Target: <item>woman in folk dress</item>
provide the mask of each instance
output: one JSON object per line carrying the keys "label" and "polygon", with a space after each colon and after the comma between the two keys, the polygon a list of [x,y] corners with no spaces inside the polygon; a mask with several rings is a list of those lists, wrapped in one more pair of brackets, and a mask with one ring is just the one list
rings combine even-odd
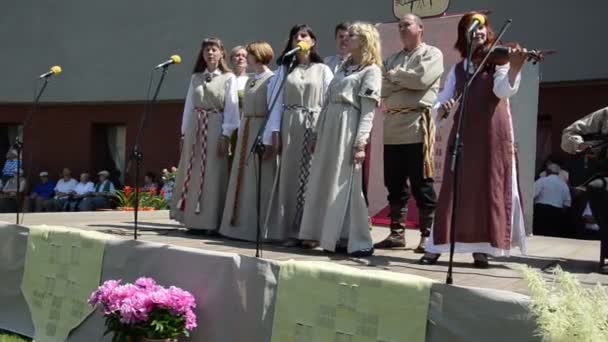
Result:
{"label": "woman in folk dress", "polygon": [[312,159],[311,141],[315,131],[317,119],[328,87],[333,75],[328,66],[324,64],[316,49],[317,37],[308,25],[295,25],[290,32],[288,42],[284,50],[284,54],[295,47],[299,42],[304,42],[311,47],[309,51],[300,51],[294,58],[292,70],[287,70],[291,61],[282,58],[283,62],[272,82],[277,84],[286,76],[284,87],[279,93],[276,103],[272,109],[265,133],[272,135],[273,149],[280,153],[281,161],[268,216],[271,221],[275,219],[279,229],[279,240],[285,240],[284,246],[293,247],[300,244],[298,236]]}
{"label": "woman in folk dress", "polygon": [[[277,169],[277,160],[270,145],[266,150],[262,163],[262,169],[258,170],[258,157],[250,152],[255,141],[258,133],[262,129],[268,115],[268,106],[269,82],[274,74],[268,67],[274,55],[271,46],[265,42],[255,42],[247,45],[248,63],[255,69],[255,74],[251,76],[246,84],[243,105],[243,115],[239,129],[234,162],[230,178],[228,194],[226,198],[225,207],[220,233],[224,236],[241,240],[256,241],[257,224],[264,224],[263,220],[267,210]],[[276,225],[270,225],[269,230],[264,233],[261,239],[274,239],[276,235]],[[257,208],[258,200],[258,191],[261,191],[260,198],[260,215],[258,216]],[[271,145],[270,136],[265,136],[264,144]],[[258,189],[257,176],[261,176],[261,189]]]}
{"label": "woman in folk dress", "polygon": [[[475,267],[484,268],[489,266],[487,256],[509,256],[512,245],[525,253],[525,234],[516,167],[513,128],[508,98],[517,92],[520,81],[520,71],[527,57],[525,51],[518,48],[510,52],[509,63],[502,65],[489,64],[474,78],[468,93],[463,130],[463,150],[459,164],[459,179],[455,180],[451,168],[445,168],[437,205],[434,224],[426,248],[427,253],[419,260],[423,264],[435,264],[441,253],[449,252],[452,214],[456,214],[455,253],[473,253]],[[439,118],[445,117],[455,104],[454,98],[464,90],[467,40],[467,30],[478,13],[472,12],[463,16],[458,26],[458,39],[455,46],[464,59],[452,67],[441,92],[433,109]],[[490,46],[495,39],[494,34],[486,17],[485,25],[479,27],[473,34],[473,48],[477,49]],[[453,185],[455,181],[459,182],[455,213],[452,212],[453,194]],[[448,142],[453,142],[457,127],[454,123]],[[448,153],[444,165],[451,165]],[[477,67],[471,63],[470,70]],[[455,123],[459,114],[457,110]]]}
{"label": "woman in folk dress", "polygon": [[327,100],[319,117],[313,164],[305,201],[303,218],[299,237],[303,240],[319,241],[322,248],[332,252],[337,249],[346,249],[351,256],[360,257],[373,255],[373,246],[368,223],[368,209],[363,195],[361,178],[362,164],[365,159],[365,148],[368,143],[375,109],[379,104],[382,79],[379,34],[373,25],[365,23],[355,23],[349,29],[349,48],[350,56],[334,76],[327,92]]}
{"label": "woman in folk dress", "polygon": [[170,213],[172,218],[182,223],[191,230],[199,232],[213,232],[219,229],[223,212],[228,180],[228,163],[229,137],[239,124],[239,115],[236,78],[226,64],[224,46],[217,37],[204,40],[191,78],[182,120],[182,130],[183,140],[179,166],[175,181]]}

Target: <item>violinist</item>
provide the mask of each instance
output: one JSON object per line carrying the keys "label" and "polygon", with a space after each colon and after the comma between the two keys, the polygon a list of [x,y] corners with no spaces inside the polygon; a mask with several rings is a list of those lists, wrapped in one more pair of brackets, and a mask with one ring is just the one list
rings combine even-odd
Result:
{"label": "violinist", "polygon": [[[525,254],[525,234],[521,204],[518,189],[512,118],[508,99],[518,91],[521,70],[529,54],[525,49],[515,46],[507,54],[503,60],[490,60],[474,78],[469,89],[465,108],[462,135],[463,147],[458,166],[458,179],[454,179],[453,173],[449,167],[444,168],[442,187],[439,194],[434,224],[425,254],[419,261],[423,264],[435,264],[442,253],[449,251],[453,202],[453,183],[459,181],[455,210],[456,218],[455,253],[473,253],[474,267],[488,268],[488,256],[509,256],[512,245]],[[433,107],[433,115],[441,119],[453,114],[456,123],[459,118],[456,101],[463,92],[466,77],[465,72],[467,62],[470,75],[496,38],[485,14],[472,12],[463,16],[458,25],[458,38],[455,45],[463,59],[451,68],[444,86]],[[472,34],[473,61],[467,60],[468,29],[473,21],[481,16],[484,22]],[[457,128],[454,123],[447,144],[453,144]],[[451,154],[447,154],[444,165],[451,165]]]}
{"label": "violinist", "polygon": [[608,274],[608,266],[604,266],[604,258],[608,258],[608,138],[608,106],[590,114],[578,120],[563,130],[561,147],[565,151],[571,154],[575,154],[584,153],[588,155],[592,155],[591,171],[594,175],[584,184],[588,194],[590,207],[595,220],[600,227],[600,231],[602,250],[600,264],[600,273]]}

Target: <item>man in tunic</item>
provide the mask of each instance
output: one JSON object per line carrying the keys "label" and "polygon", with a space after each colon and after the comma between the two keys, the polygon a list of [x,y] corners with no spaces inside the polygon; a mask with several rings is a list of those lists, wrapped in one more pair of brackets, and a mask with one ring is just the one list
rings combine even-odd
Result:
{"label": "man in tunic", "polygon": [[608,273],[608,266],[604,266],[604,258],[608,258],[608,150],[606,143],[608,140],[608,106],[588,115],[565,128],[563,132],[561,148],[565,151],[572,154],[586,152],[592,154],[593,162],[589,163],[591,170],[594,174],[585,184],[589,197],[589,204],[595,220],[600,227],[601,247],[600,273]]}
{"label": "man in tunic", "polygon": [[411,189],[419,209],[419,217],[421,240],[415,251],[424,254],[424,246],[430,233],[436,202],[436,196],[433,186],[433,149],[435,129],[431,116],[431,108],[436,99],[443,70],[443,55],[438,48],[425,44],[422,40],[424,26],[420,18],[412,14],[407,14],[399,21],[399,31],[403,49],[389,57],[385,62],[385,71],[383,79],[382,94],[385,106],[384,127],[384,177],[388,195],[391,234],[384,240],[376,244],[374,248],[390,248],[405,247],[404,225],[402,223]]}
{"label": "man in tunic", "polygon": [[348,22],[343,22],[338,24],[335,28],[335,36],[336,48],[337,54],[332,56],[325,57],[323,61],[329,67],[333,74],[336,74],[340,65],[344,62],[348,55],[348,28],[351,24]]}

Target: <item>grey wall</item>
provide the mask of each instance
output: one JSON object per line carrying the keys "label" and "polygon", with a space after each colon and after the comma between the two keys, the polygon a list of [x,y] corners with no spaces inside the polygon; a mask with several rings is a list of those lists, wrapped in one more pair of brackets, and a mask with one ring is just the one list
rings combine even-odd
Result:
{"label": "grey wall", "polygon": [[[201,39],[208,36],[219,36],[230,46],[259,39],[269,40],[277,50],[281,50],[288,30],[295,23],[310,23],[318,34],[322,54],[333,53],[333,27],[337,21],[360,19],[373,22],[393,21],[392,0],[260,0],[214,1],[192,0],[169,1],[149,0],[106,0],[102,1],[82,0],[15,0],[4,2],[0,17],[0,64],[3,68],[0,84],[0,102],[26,102],[31,100],[33,78],[55,64],[60,64],[64,70],[63,74],[55,78],[45,97],[46,101],[69,102],[91,101],[96,102],[142,100],[151,67],[177,53],[183,57],[183,64],[171,68],[161,99],[180,99],[184,97],[187,82]],[[493,11],[492,20],[496,28],[509,16],[515,21],[506,39],[515,39],[530,47],[558,49],[560,54],[551,57],[543,64],[542,81],[559,81],[608,78],[608,64],[600,62],[607,53],[601,24],[608,7],[608,2],[587,0],[579,3],[562,0],[485,0],[452,0],[448,13],[459,13],[474,9],[487,9]]]}

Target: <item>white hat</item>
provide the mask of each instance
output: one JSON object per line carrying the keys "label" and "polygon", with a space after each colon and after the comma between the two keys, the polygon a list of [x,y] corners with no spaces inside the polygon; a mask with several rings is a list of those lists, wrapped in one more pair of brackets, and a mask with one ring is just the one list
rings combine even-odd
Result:
{"label": "white hat", "polygon": [[98,176],[103,175],[105,175],[107,178],[110,174],[108,171],[104,170],[102,172],[101,170],[98,174]]}
{"label": "white hat", "polygon": [[40,172],[39,176],[42,177],[46,177],[48,176],[48,172],[47,171],[44,171]]}

